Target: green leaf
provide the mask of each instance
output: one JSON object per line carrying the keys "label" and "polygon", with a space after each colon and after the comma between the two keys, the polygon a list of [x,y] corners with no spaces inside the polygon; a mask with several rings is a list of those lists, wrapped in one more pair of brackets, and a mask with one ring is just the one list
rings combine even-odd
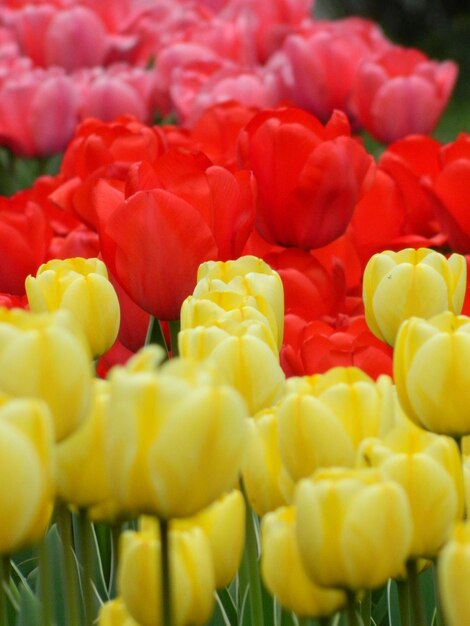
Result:
{"label": "green leaf", "polygon": [[40,622],[41,620],[41,605],[38,597],[33,594],[28,586],[21,582],[19,586],[19,610],[15,624],[18,626],[41,626]]}

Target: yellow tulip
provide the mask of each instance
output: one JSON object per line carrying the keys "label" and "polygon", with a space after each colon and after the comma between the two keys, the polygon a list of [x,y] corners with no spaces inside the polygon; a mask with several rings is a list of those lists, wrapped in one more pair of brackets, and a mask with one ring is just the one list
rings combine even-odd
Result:
{"label": "yellow tulip", "polygon": [[279,451],[278,438],[278,420],[276,408],[264,410],[255,416],[253,420],[249,421],[249,435],[247,439],[247,448],[242,471],[243,481],[247,497],[254,511],[261,516],[280,507],[289,503],[293,494],[294,484],[283,465]]}
{"label": "yellow tulip", "polygon": [[14,397],[30,397],[44,400],[48,405],[52,413],[56,440],[60,441],[70,434],[80,423],[88,409],[90,400],[92,371],[90,356],[82,339],[77,335],[74,321],[70,313],[63,311],[46,314],[36,314],[18,309],[0,309],[0,391]]}
{"label": "yellow tulip", "polygon": [[108,278],[107,268],[103,262],[96,258],[87,259],[78,257],[64,260],[54,259],[40,266],[35,276],[28,276],[25,283],[26,293],[31,311],[39,313],[51,312],[61,309],[69,310],[77,320],[89,343],[92,354],[96,358],[105,352],[113,345],[118,333],[120,321],[120,308],[116,293]]}
{"label": "yellow tulip", "polygon": [[441,312],[449,310],[455,313],[461,313],[466,287],[466,262],[464,257],[458,254],[452,254],[448,259],[440,253],[427,249],[405,249],[398,252],[386,251],[372,256],[365,269],[363,280],[363,298],[367,323],[372,332],[382,340],[393,346],[400,326],[403,321],[413,316],[427,319]]}
{"label": "yellow tulip", "polygon": [[296,537],[295,519],[296,515],[294,507],[283,507],[266,515],[262,520],[261,533],[261,569],[263,580],[267,588],[283,607],[294,612],[301,617],[326,617],[341,609],[346,604],[346,594],[342,591],[318,586],[307,576],[301,557]]}
{"label": "yellow tulip", "polygon": [[95,378],[90,411],[78,428],[66,439],[57,445],[58,485],[58,495],[60,499],[69,504],[86,508],[103,502],[111,498],[111,492],[105,458],[105,447],[107,432],[107,410],[109,398],[108,382]]}
{"label": "yellow tulip", "polygon": [[213,370],[199,363],[181,359],[173,359],[158,370],[133,372],[122,368],[114,368],[110,375],[109,428],[107,435],[107,460],[113,497],[124,510],[136,513],[152,513],[164,518],[189,516],[204,508],[236,484],[246,442],[246,406],[239,394],[232,388],[222,383]]}
{"label": "yellow tulip", "polygon": [[[213,566],[209,543],[203,531],[198,526],[184,531],[170,530],[169,537],[170,581],[173,622],[175,626],[198,626],[206,623],[211,615],[213,608],[215,584]],[[118,572],[118,590],[127,610],[133,619],[145,626],[163,626],[161,620],[161,596],[160,541],[156,534],[147,528],[138,532],[127,531],[121,536],[120,557]]]}
{"label": "yellow tulip", "polygon": [[457,524],[450,542],[445,545],[440,554],[438,562],[438,587],[447,626],[463,626],[470,623],[470,596],[468,592],[468,581],[470,577],[470,522]]}
{"label": "yellow tulip", "polygon": [[295,503],[297,510],[297,536],[301,555],[307,572],[314,582],[323,586],[345,588],[353,590],[372,589],[382,585],[390,578],[403,574],[412,538],[412,519],[407,497],[402,487],[394,482],[383,480],[378,472],[373,470],[332,470],[317,471],[313,479],[302,479],[296,488]]}
{"label": "yellow tulip", "polygon": [[362,465],[379,468],[384,477],[401,485],[407,494],[413,521],[413,535],[409,558],[434,557],[449,536],[455,521],[462,518],[464,507],[464,492],[462,471],[458,447],[455,441],[447,437],[433,434],[419,429],[410,423],[408,427],[400,426],[389,432],[383,440],[371,439],[364,441],[359,452],[359,458]]}
{"label": "yellow tulip", "polygon": [[418,318],[411,318],[404,323],[398,335],[394,355],[394,376],[399,400],[408,417],[418,425],[437,433],[460,437],[470,433],[470,331],[470,318],[463,316],[457,316],[450,312],[444,312],[426,321]]}
{"label": "yellow tulip", "polygon": [[209,261],[202,264],[199,268],[197,276],[197,283],[193,295],[197,298],[205,298],[209,292],[230,291],[244,295],[249,295],[262,298],[272,310],[277,323],[278,348],[282,345],[284,320],[284,294],[282,281],[278,273],[270,268],[262,259],[252,256],[244,256],[236,260],[224,262]]}
{"label": "yellow tulip", "polygon": [[130,616],[121,598],[117,598],[108,601],[103,604],[100,609],[98,619],[98,626],[142,626]]}
{"label": "yellow tulip", "polygon": [[209,506],[190,518],[183,520],[174,520],[171,525],[171,529],[182,530],[196,526],[202,529],[209,542],[214,569],[215,581],[216,588],[222,588],[228,585],[235,577],[239,568],[243,551],[245,535],[245,500],[240,490],[234,490],[224,495]]}
{"label": "yellow tulip", "polygon": [[364,437],[379,435],[384,423],[389,424],[394,410],[394,400],[391,379],[384,377],[377,383],[356,367],[341,368],[337,367],[326,373],[307,377],[290,384],[291,393],[286,393],[278,405],[279,433],[279,447],[282,461],[292,479],[296,481],[313,473],[317,468],[336,466],[350,467],[354,466],[357,447]]}
{"label": "yellow tulip", "polygon": [[[36,470],[37,478],[39,478],[39,489],[40,497],[35,506],[35,514],[26,531],[23,531],[22,540],[23,545],[33,544],[44,536],[48,528],[54,505],[56,482],[56,472],[53,425],[50,410],[44,402],[34,399],[11,399],[3,403],[0,408],[0,422],[10,424],[27,438],[34,448],[36,460],[40,462]],[[16,478],[12,474],[11,485],[16,485]],[[25,464],[29,463],[25,457]]]}

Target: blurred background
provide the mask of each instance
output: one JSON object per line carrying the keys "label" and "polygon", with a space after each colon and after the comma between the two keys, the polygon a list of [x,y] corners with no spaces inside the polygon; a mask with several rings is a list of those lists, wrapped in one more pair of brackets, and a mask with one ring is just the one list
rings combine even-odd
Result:
{"label": "blurred background", "polygon": [[416,47],[427,53],[431,58],[439,60],[454,59],[459,65],[459,76],[454,95],[434,135],[440,140],[445,142],[453,140],[460,131],[470,132],[470,0],[387,0],[383,2],[376,0],[316,0],[314,13],[316,17],[332,19],[355,15],[371,19],[380,24],[386,35],[396,43],[406,46]]}

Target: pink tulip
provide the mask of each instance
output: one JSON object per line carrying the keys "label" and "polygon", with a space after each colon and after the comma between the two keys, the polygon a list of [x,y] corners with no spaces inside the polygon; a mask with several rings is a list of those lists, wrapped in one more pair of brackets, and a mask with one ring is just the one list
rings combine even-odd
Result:
{"label": "pink tulip", "polygon": [[421,51],[394,46],[373,58],[364,60],[358,69],[351,97],[351,105],[361,124],[378,140],[387,143],[403,138],[410,134],[428,134],[433,131],[449,99],[456,80],[458,69],[456,64],[451,61],[437,62],[430,60]]}

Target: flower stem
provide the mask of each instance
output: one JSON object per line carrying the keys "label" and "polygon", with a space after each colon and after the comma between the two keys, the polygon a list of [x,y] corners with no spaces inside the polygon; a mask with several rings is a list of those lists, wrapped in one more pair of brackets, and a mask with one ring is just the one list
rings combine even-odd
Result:
{"label": "flower stem", "polygon": [[10,570],[10,562],[8,556],[2,556],[0,559],[0,624],[8,624],[7,617],[7,597],[5,589],[9,586]]}
{"label": "flower stem", "polygon": [[399,606],[400,618],[400,622],[401,626],[411,626],[410,615],[410,591],[408,581],[397,581],[398,600]]}
{"label": "flower stem", "polygon": [[158,564],[161,571],[161,596],[162,626],[172,626],[171,586],[170,556],[169,543],[169,523],[167,520],[159,519],[160,529],[160,563]]}
{"label": "flower stem", "polygon": [[171,342],[171,353],[173,358],[178,356],[179,352],[178,343],[178,334],[180,331],[180,323],[179,319],[174,321],[170,321],[169,323]]}
{"label": "flower stem", "polygon": [[371,626],[372,599],[372,595],[370,591],[366,591],[365,595],[361,603],[360,607],[361,611],[361,615],[364,626]]}
{"label": "flower stem", "polygon": [[79,525],[82,559],[82,585],[84,597],[85,615],[85,622],[86,626],[92,626],[94,617],[93,585],[92,566],[92,541],[91,522],[89,521],[86,509],[80,509],[78,517]]}
{"label": "flower stem", "polygon": [[58,503],[56,511],[56,516],[57,524],[63,547],[65,590],[65,595],[66,607],[68,614],[68,622],[69,626],[79,626],[79,609],[77,592],[78,588],[78,582],[72,541],[71,522],[71,514],[64,503]]}
{"label": "flower stem", "polygon": [[43,537],[39,543],[38,548],[39,562],[41,593],[42,619],[43,626],[49,626],[53,623],[52,614],[52,604],[51,600],[52,596],[52,581],[49,552],[47,544],[47,538]]}
{"label": "flower stem", "polygon": [[112,549],[112,558],[110,579],[109,588],[110,597],[113,598],[116,596],[117,591],[116,587],[117,579],[117,575],[119,564],[119,545],[122,528],[122,524],[115,523],[110,526]]}
{"label": "flower stem", "polygon": [[248,502],[246,502],[246,526],[245,553],[247,564],[248,581],[250,594],[251,622],[252,626],[264,626],[264,616],[263,607],[259,565],[258,560],[258,551],[256,525],[254,514]]}
{"label": "flower stem", "polygon": [[145,345],[153,344],[157,344],[161,346],[165,351],[168,356],[168,347],[166,343],[164,335],[159,320],[154,317],[155,316],[150,316],[149,323],[145,343]]}
{"label": "flower stem", "polygon": [[347,622],[348,626],[360,626],[360,622],[356,610],[356,594],[352,591],[347,591],[347,603],[346,610]]}
{"label": "flower stem", "polygon": [[426,626],[426,622],[423,603],[420,588],[416,560],[407,561],[407,571],[409,588],[409,592],[411,600],[411,606],[414,619],[414,626]]}

